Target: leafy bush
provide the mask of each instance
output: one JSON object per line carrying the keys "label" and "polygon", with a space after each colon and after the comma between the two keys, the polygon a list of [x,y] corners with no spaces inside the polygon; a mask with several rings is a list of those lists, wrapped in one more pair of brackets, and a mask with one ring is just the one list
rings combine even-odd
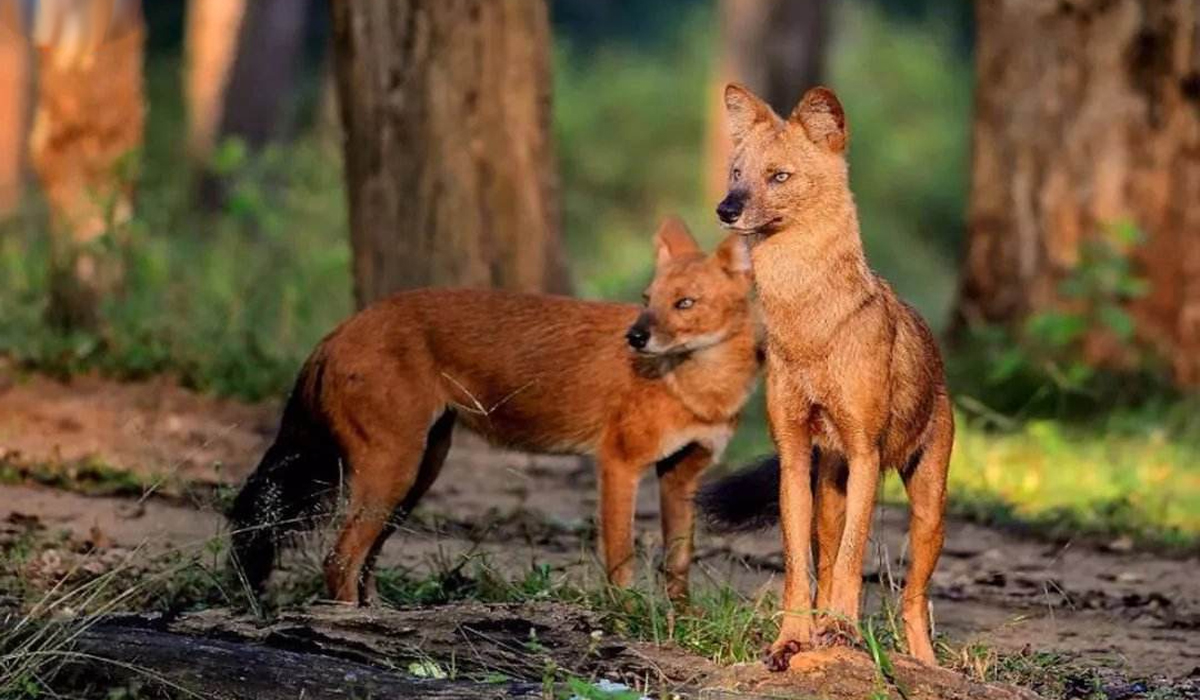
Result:
{"label": "leafy bush", "polygon": [[1148,293],[1147,281],[1137,273],[1130,256],[1145,236],[1132,222],[1117,222],[1082,244],[1078,263],[1058,285],[1059,303],[1034,312],[1018,327],[984,326],[969,329],[969,338],[951,365],[958,390],[1005,414],[1062,416],[1112,407],[1114,402],[1136,404],[1150,396],[1172,392],[1155,356],[1136,338],[1134,321],[1127,309],[1128,303]]}

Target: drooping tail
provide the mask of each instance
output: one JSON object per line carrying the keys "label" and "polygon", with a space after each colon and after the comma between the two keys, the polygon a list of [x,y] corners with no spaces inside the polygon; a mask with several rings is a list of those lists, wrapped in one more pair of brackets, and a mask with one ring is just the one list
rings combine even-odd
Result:
{"label": "drooping tail", "polygon": [[762,458],[749,466],[701,487],[694,499],[702,513],[711,531],[719,533],[746,532],[765,528],[778,522],[780,515],[779,505],[780,463],[777,455]]}
{"label": "drooping tail", "polygon": [[279,546],[287,535],[307,529],[340,486],[340,453],[335,440],[315,406],[319,395],[324,362],[315,354],[303,368],[285,407],[278,434],[255,470],[248,478],[227,513],[232,533],[232,549],[231,564],[238,567],[252,590],[259,591],[274,567]]}

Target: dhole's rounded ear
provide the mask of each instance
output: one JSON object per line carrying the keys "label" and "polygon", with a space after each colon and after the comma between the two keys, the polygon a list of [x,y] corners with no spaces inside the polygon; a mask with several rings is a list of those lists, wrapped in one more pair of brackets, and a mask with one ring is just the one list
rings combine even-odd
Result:
{"label": "dhole's rounded ear", "polygon": [[762,122],[778,118],[769,105],[742,85],[735,83],[730,83],[725,87],[724,98],[730,134],[735,144],[741,142],[754,125]]}
{"label": "dhole's rounded ear", "polygon": [[813,142],[826,148],[835,153],[843,153],[848,145],[848,132],[843,108],[834,91],[821,85],[808,90],[789,117],[789,121],[800,125]]}
{"label": "dhole's rounded ear", "polygon": [[689,231],[686,225],[678,216],[668,216],[661,224],[655,236],[656,261],[659,266],[682,255],[700,252],[699,246]]}
{"label": "dhole's rounded ear", "polygon": [[748,244],[744,237],[734,233],[721,242],[715,253],[717,259],[723,270],[733,276],[749,275],[752,269],[751,258]]}

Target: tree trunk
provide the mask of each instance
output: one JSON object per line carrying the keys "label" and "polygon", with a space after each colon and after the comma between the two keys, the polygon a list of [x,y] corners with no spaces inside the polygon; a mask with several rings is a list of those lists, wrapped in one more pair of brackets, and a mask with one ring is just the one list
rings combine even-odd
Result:
{"label": "tree trunk", "polygon": [[532,291],[565,291],[569,285],[558,234],[557,181],[550,125],[550,31],[545,0],[333,0],[336,75],[343,123],[356,297],[360,306],[401,289],[433,285],[490,286]]}
{"label": "tree trunk", "polygon": [[19,203],[23,193],[23,158],[30,93],[30,47],[25,34],[21,4],[13,2],[0,3],[0,219],[13,212]]}
{"label": "tree trunk", "polygon": [[296,74],[300,62],[309,3],[299,0],[254,0],[245,10],[245,16],[237,43],[237,54],[232,66],[228,84],[228,94],[234,98],[225,101],[220,129],[223,135],[237,135],[253,147],[261,147],[278,135],[288,106],[288,99],[295,92]]}
{"label": "tree trunk", "polygon": [[1195,0],[978,0],[977,87],[968,246],[957,313],[959,325],[972,322],[1008,323],[1061,302],[1059,284],[1080,261],[1081,243],[1121,220],[1135,223],[1149,238],[1131,253],[1140,273],[1149,281],[1149,294],[1128,304],[1140,337],[1172,360],[1177,381],[1188,386],[1200,383],[1200,160],[1200,11]]}
{"label": "tree trunk", "polygon": [[188,4],[185,42],[186,62],[185,84],[188,114],[188,144],[190,156],[201,164],[206,163],[215,144],[225,104],[226,90],[237,53],[238,40],[246,11],[246,0],[191,0]]}
{"label": "tree trunk", "polygon": [[99,298],[117,287],[122,274],[113,256],[101,256],[92,244],[105,233],[116,230],[132,214],[133,180],[123,163],[141,145],[145,110],[142,75],[145,32],[139,0],[96,0],[90,3],[38,2],[34,30],[39,63],[35,114],[30,139],[30,159],[50,207],[54,264],[49,315],[59,326],[94,326]]}
{"label": "tree trunk", "polygon": [[711,91],[713,101],[710,112],[709,160],[709,194],[718,198],[724,194],[730,146],[723,101],[723,85],[729,82],[742,83],[761,96],[780,114],[787,115],[807,89],[819,83],[825,72],[825,52],[831,20],[832,0],[720,0],[721,47],[717,72],[718,86]]}

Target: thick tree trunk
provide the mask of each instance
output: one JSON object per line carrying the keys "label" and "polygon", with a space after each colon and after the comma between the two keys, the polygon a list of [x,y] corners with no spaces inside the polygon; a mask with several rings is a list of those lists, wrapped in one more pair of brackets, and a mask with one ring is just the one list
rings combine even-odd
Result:
{"label": "thick tree trunk", "polygon": [[343,123],[357,303],[363,305],[401,289],[433,285],[491,286],[522,290],[565,291],[568,281],[558,234],[557,182],[550,127],[550,33],[545,0],[333,0],[336,75]]}
{"label": "thick tree trunk", "polygon": [[13,2],[0,3],[0,218],[5,217],[17,207],[23,193],[24,148],[30,92],[30,45],[26,38],[21,4]]}
{"label": "thick tree trunk", "polygon": [[820,82],[825,72],[825,51],[831,22],[832,0],[720,0],[721,49],[716,73],[717,85],[711,92],[709,152],[709,192],[711,196],[723,196],[730,145],[725,118],[722,86],[730,81],[742,83],[764,98],[779,114],[788,114],[806,90]]}
{"label": "thick tree trunk", "polygon": [[224,110],[226,90],[237,53],[238,40],[246,11],[246,0],[193,0],[188,3],[185,35],[186,71],[185,85],[188,114],[188,144],[190,155],[200,163],[206,163],[214,146]]}
{"label": "thick tree trunk", "polygon": [[121,163],[141,146],[145,108],[142,75],[145,32],[139,0],[96,0],[90,3],[69,3],[44,0],[38,3],[34,30],[39,62],[35,113],[30,139],[30,159],[51,209],[55,265],[49,312],[52,320],[64,326],[94,325],[98,298],[118,287],[122,272],[110,256],[100,256],[89,244],[126,221],[132,213],[133,180]]}
{"label": "thick tree trunk", "polygon": [[1188,386],[1200,383],[1200,172],[1200,10],[1195,0],[978,0],[977,88],[968,248],[958,309],[959,322],[1007,323],[1059,303],[1059,282],[1079,263],[1081,244],[1115,222],[1132,221],[1148,235],[1146,244],[1132,252],[1140,272],[1150,283],[1149,295],[1129,303],[1140,337],[1158,347],[1172,362],[1177,379]]}

